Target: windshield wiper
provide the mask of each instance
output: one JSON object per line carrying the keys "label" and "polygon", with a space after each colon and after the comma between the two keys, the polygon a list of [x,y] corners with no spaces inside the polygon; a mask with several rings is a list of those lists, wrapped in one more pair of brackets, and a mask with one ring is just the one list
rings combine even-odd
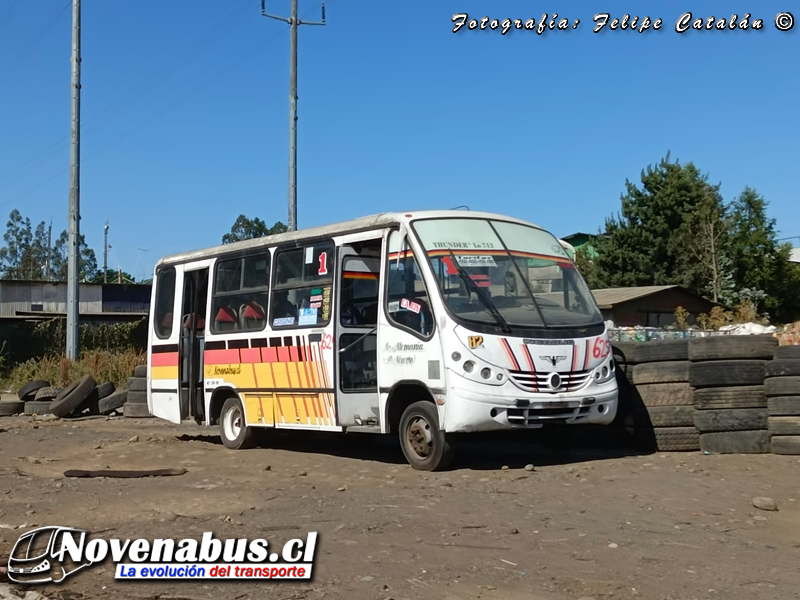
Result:
{"label": "windshield wiper", "polygon": [[478,285],[463,271],[458,263],[456,258],[451,249],[448,249],[453,266],[459,276],[465,283],[469,287],[474,290],[477,296],[479,297],[500,326],[503,333],[510,334],[511,329],[508,323],[490,299],[484,293]]}

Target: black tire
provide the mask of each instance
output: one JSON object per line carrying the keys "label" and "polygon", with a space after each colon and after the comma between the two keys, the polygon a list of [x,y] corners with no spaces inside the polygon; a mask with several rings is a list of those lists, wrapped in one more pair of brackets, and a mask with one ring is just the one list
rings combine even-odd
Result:
{"label": "black tire", "polygon": [[74,382],[60,393],[52,403],[50,407],[52,414],[62,418],[70,415],[83,405],[90,397],[96,386],[96,382],[92,376],[87,374]]}
{"label": "black tire", "polygon": [[705,433],[700,435],[701,450],[713,454],[753,454],[770,453],[770,435],[767,430],[762,431],[748,431]]}
{"label": "black tire", "polygon": [[114,393],[116,389],[115,385],[111,382],[105,382],[105,383],[98,385],[96,389],[98,399],[102,399],[107,397]]}
{"label": "black tire", "polygon": [[23,413],[24,409],[26,403],[21,400],[4,400],[0,402],[0,417],[7,416],[14,416]]}
{"label": "black tire", "polygon": [[128,391],[142,391],[146,392],[147,388],[147,378],[142,378],[133,377],[128,379],[128,385],[127,387]]}
{"label": "black tire", "polygon": [[444,469],[449,465],[453,458],[454,452],[453,437],[440,430],[438,412],[435,404],[427,401],[418,401],[408,406],[403,413],[399,425],[399,433],[401,448],[408,462],[414,469],[424,471],[432,471]]}
{"label": "black tire", "polygon": [[636,364],[635,349],[637,345],[637,342],[612,342],[612,354],[617,364],[632,365]]}
{"label": "black tire", "polygon": [[45,387],[37,390],[33,399],[33,400],[38,401],[51,401],[57,397],[64,389],[60,387]]}
{"label": "black tire", "polygon": [[642,449],[669,452],[676,451],[696,451],[700,449],[700,440],[699,433],[692,427],[668,427],[666,428],[638,428],[633,430],[633,438],[636,445]]}
{"label": "black tire", "polygon": [[50,408],[52,401],[50,400],[36,400],[32,401],[25,402],[24,414],[28,415],[47,415],[52,414]]}
{"label": "black tire", "polygon": [[146,404],[133,403],[126,402],[123,407],[123,416],[126,418],[151,418],[154,416],[149,411]]}
{"label": "black tire", "polygon": [[778,344],[778,339],[770,335],[738,336],[723,335],[701,338],[691,338],[688,347],[688,357],[691,362],[709,361],[759,359],[764,360],[771,359]]}
{"label": "black tire", "polygon": [[774,359],[767,364],[765,368],[765,377],[769,378],[791,376],[800,376],[800,360],[796,359]]}
{"label": "black tire", "polygon": [[136,378],[147,378],[147,369],[148,371],[147,365],[138,365],[134,368],[133,377]]}
{"label": "black tire", "polygon": [[627,427],[692,427],[694,424],[694,416],[695,410],[693,406],[659,406],[661,407],[640,408],[633,411],[625,417],[624,422]]}
{"label": "black tire", "polygon": [[762,430],[767,429],[768,423],[767,409],[732,409],[730,410],[711,410],[697,411],[694,417],[694,426],[701,433],[728,432]]}
{"label": "black tire", "polygon": [[771,397],[767,399],[768,413],[771,416],[800,416],[800,395],[796,396],[789,396]]}
{"label": "black tire", "polygon": [[637,359],[637,364],[653,362],[676,361],[688,361],[688,339],[676,339],[674,340],[656,340],[648,342],[641,342],[636,344],[634,353]]}
{"label": "black tire", "polygon": [[640,405],[647,407],[674,406],[693,406],[693,400],[692,387],[687,383],[657,383],[639,385],[634,388],[633,401],[634,406]]}
{"label": "black tire", "polygon": [[772,436],[800,436],[800,416],[782,416],[780,417],[769,417],[768,422],[768,429]]}
{"label": "black tire", "polygon": [[18,392],[18,396],[21,401],[33,400],[36,392],[40,389],[50,387],[50,382],[45,380],[35,380],[23,385]]}
{"label": "black tire", "polygon": [[766,398],[782,396],[800,396],[800,377],[781,377],[767,379],[764,383]]}
{"label": "black tire", "polygon": [[773,454],[788,455],[800,455],[800,436],[776,436],[771,438],[771,449]]}
{"label": "black tire", "polygon": [[127,398],[126,402],[132,404],[147,404],[147,393],[139,391],[127,391]]}
{"label": "black tire", "polygon": [[246,426],[244,410],[239,399],[235,397],[230,397],[225,402],[220,413],[219,422],[220,436],[225,447],[234,450],[245,449],[251,447],[254,441],[254,429]]}
{"label": "black tire", "polygon": [[128,392],[124,390],[112,394],[103,398],[98,401],[97,410],[98,414],[108,414],[123,407],[126,404]]}
{"label": "black tire", "polygon": [[785,359],[800,360],[800,345],[792,345],[788,346],[780,346],[775,349],[773,355],[773,359]]}
{"label": "black tire", "polygon": [[762,384],[757,386],[744,386],[709,388],[697,389],[693,391],[693,398],[695,409],[702,410],[742,409],[749,408],[767,408],[767,401]]}
{"label": "black tire", "polygon": [[645,384],[668,383],[684,383],[689,381],[689,369],[690,363],[687,361],[667,361],[655,363],[638,364],[634,367],[632,380],[634,385]]}
{"label": "black tire", "polygon": [[697,363],[692,363],[689,372],[689,383],[695,388],[763,385],[764,381],[764,375],[766,360],[743,360],[730,360],[708,361]]}

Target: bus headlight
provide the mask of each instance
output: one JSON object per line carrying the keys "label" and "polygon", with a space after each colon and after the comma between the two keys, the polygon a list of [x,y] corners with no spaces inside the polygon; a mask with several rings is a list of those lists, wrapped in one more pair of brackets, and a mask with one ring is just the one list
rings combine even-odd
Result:
{"label": "bus headlight", "polygon": [[613,357],[607,361],[595,369],[593,376],[595,383],[604,383],[614,378],[615,368]]}
{"label": "bus headlight", "polygon": [[471,373],[472,372],[475,365],[474,361],[468,360],[463,363],[463,368],[467,373]]}
{"label": "bus headlight", "polygon": [[492,372],[490,368],[486,367],[481,370],[481,377],[484,379],[488,379],[492,376]]}

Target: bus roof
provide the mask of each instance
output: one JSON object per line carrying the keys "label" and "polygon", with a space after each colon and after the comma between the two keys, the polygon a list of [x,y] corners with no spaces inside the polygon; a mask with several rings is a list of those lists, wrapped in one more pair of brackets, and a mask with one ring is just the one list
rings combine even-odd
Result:
{"label": "bus roof", "polygon": [[489,218],[509,221],[540,228],[540,226],[523,220],[495,213],[455,210],[428,210],[426,211],[417,211],[381,213],[346,221],[288,232],[195,250],[162,257],[156,264],[156,268],[162,265],[200,260],[222,254],[277,245],[316,237],[333,237],[349,233],[403,224],[423,218]]}

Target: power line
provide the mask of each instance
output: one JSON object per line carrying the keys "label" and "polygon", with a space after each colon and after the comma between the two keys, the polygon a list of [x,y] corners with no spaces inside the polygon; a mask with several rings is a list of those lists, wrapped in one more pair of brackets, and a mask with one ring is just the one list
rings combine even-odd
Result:
{"label": "power line", "polygon": [[[275,42],[290,30],[288,24],[281,32],[257,46],[253,49],[241,54],[239,58],[222,69],[212,76],[206,77],[203,82],[176,100],[108,143],[99,148],[81,160],[81,164],[92,158],[170,110],[211,83],[217,83],[222,76],[248,60],[258,52]],[[0,206],[4,206],[25,196],[67,172],[69,168],[61,170],[50,177],[25,191],[5,201],[0,202]],[[301,19],[306,17],[314,11],[322,6],[321,2],[315,8],[308,11]],[[336,0],[327,0],[327,5]]]}
{"label": "power line", "polygon": [[36,36],[31,44],[28,48],[27,51],[22,53],[21,60],[17,60],[21,55],[17,54],[8,64],[13,65],[11,69],[5,75],[6,79],[11,73],[14,73],[14,68],[17,68],[24,63],[26,53],[29,57],[31,52],[36,46],[38,42],[50,29],[72,5],[72,0],[68,0],[66,4],[51,22]]}
{"label": "power line", "polygon": [[4,20],[11,12],[19,1],[20,0],[14,0],[8,10],[0,16],[0,25],[1,27]]}

